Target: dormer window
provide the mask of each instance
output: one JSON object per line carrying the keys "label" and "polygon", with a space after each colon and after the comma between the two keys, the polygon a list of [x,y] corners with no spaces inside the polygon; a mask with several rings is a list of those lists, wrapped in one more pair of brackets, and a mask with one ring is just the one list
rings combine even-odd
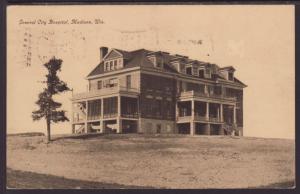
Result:
{"label": "dormer window", "polygon": [[116,70],[122,67],[123,65],[123,60],[121,59],[117,59],[113,60],[105,61],[104,66],[104,71],[107,71]]}
{"label": "dormer window", "polygon": [[161,68],[162,70],[164,62],[164,61],[162,56],[157,55],[153,54],[154,55],[149,55],[148,58],[152,63],[154,66],[154,67]]}
{"label": "dormer window", "polygon": [[102,80],[99,80],[97,83],[97,88],[98,90],[102,89]]}
{"label": "dormer window", "polygon": [[149,59],[154,65],[155,67],[156,65],[156,59],[153,55],[153,57],[149,57]]}
{"label": "dormer window", "polygon": [[118,59],[118,65],[121,69],[123,66],[123,59]]}
{"label": "dormer window", "polygon": [[104,71],[108,71],[109,69],[109,62],[105,62],[104,69]]}
{"label": "dormer window", "polygon": [[163,63],[160,61],[158,61],[156,67],[162,68],[163,67]]}
{"label": "dormer window", "polygon": [[192,75],[192,67],[186,67],[186,74],[191,75]]}
{"label": "dormer window", "polygon": [[118,69],[117,68],[117,60],[114,60],[114,70]]}
{"label": "dormer window", "polygon": [[229,67],[224,67],[219,70],[221,71],[219,71],[223,78],[225,78],[225,79],[230,81],[234,81],[234,75],[235,69],[231,66],[227,66]]}
{"label": "dormer window", "polygon": [[207,78],[211,78],[211,72],[209,68],[206,68],[205,71],[205,75],[206,73],[205,77]]}
{"label": "dormer window", "polygon": [[198,71],[198,75],[200,78],[204,78],[205,76],[205,70],[203,69],[199,69]]}
{"label": "dormer window", "polygon": [[229,72],[228,75],[228,80],[229,80],[233,81],[234,79],[233,72]]}
{"label": "dormer window", "polygon": [[110,69],[108,70],[113,70],[113,61],[110,61]]}

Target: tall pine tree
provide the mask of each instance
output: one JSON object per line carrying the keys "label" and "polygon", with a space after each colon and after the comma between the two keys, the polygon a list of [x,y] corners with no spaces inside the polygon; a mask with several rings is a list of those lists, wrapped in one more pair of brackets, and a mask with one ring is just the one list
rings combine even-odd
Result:
{"label": "tall pine tree", "polygon": [[43,91],[39,94],[39,98],[36,102],[36,103],[39,107],[39,109],[35,111],[32,112],[32,117],[34,121],[41,120],[39,119],[45,118],[47,127],[47,137],[49,143],[51,140],[50,132],[51,130],[51,123],[54,122],[54,123],[68,121],[70,120],[65,116],[65,111],[63,110],[58,110],[62,105],[61,103],[57,102],[54,101],[53,96],[70,90],[66,83],[60,80],[60,79],[57,75],[58,72],[61,71],[62,61],[61,59],[56,59],[54,56],[53,58],[49,60],[50,61],[46,63],[43,65],[47,68],[48,72],[46,76],[46,81],[41,82],[46,84],[46,86]]}

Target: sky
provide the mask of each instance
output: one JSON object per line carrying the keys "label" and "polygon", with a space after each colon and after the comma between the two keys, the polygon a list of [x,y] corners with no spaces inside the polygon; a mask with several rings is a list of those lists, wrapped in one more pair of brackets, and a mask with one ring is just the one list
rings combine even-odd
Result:
{"label": "sky", "polygon": [[[42,82],[46,73],[43,64],[53,56],[63,60],[62,70],[59,74],[62,80],[68,83],[69,87],[74,89],[74,93],[87,91],[87,81],[85,77],[100,61],[99,47],[104,46],[130,51],[143,48],[155,51],[159,50],[188,56],[193,59],[215,63],[221,67],[233,65],[236,69],[235,76],[248,86],[244,91],[244,136],[295,139],[295,84],[294,9],[293,5],[121,5],[68,6],[8,6],[7,11],[7,118],[7,133],[15,133],[32,131],[39,132],[46,132],[46,120],[32,122],[31,112],[38,108],[34,103],[44,86]],[[71,117],[71,92],[56,96],[56,100],[62,102],[69,118]],[[52,125],[52,133],[59,134],[72,132],[70,122]],[[91,21],[93,24],[71,24],[73,19],[78,20]],[[49,20],[57,21],[57,24],[48,24]],[[96,25],[95,20],[102,21]]]}

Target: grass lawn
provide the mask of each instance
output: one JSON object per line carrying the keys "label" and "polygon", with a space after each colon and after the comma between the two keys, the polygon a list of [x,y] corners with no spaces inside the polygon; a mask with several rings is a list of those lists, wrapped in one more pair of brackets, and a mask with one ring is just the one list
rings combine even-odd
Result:
{"label": "grass lawn", "polygon": [[112,134],[111,135],[89,136],[73,138],[59,137],[49,145],[45,143],[45,137],[41,136],[27,137],[29,136],[7,136],[7,187],[12,188],[270,188],[293,188],[295,177],[295,145],[293,140],[215,136],[196,136],[192,137],[181,135],[142,135],[134,134],[130,135]]}
{"label": "grass lawn", "polygon": [[62,177],[51,175],[42,174],[30,172],[26,172],[17,170],[7,169],[7,187],[10,188],[36,189],[50,189],[54,188],[59,189],[116,189],[114,188],[123,189],[150,189],[150,187],[128,186],[124,185],[104,183],[88,181],[69,179]]}

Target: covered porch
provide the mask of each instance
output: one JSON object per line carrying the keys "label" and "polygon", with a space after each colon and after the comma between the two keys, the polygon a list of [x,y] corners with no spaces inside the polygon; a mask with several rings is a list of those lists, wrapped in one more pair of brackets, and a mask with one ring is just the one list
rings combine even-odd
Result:
{"label": "covered porch", "polygon": [[[139,115],[139,101],[137,96],[125,96],[117,95],[119,96],[114,96],[98,98],[94,99],[89,99],[82,101],[73,101],[72,106],[73,110],[72,121],[72,133],[100,133],[111,132],[122,133],[122,131],[126,132],[137,131],[134,122],[137,122]],[[124,126],[130,126],[126,128],[122,127],[122,122],[126,123]]]}

